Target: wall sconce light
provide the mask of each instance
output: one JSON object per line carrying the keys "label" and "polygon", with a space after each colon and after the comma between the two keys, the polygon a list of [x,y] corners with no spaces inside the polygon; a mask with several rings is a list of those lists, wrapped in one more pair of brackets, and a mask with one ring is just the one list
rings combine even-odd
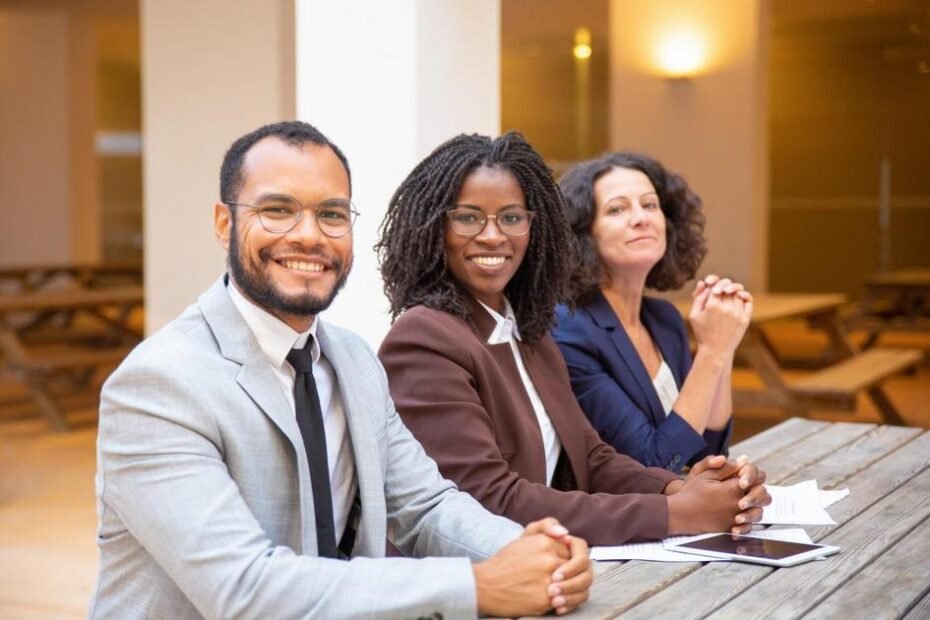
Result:
{"label": "wall sconce light", "polygon": [[705,67],[707,60],[707,46],[702,36],[698,32],[688,29],[680,29],[665,33],[660,36],[656,50],[656,62],[660,70],[665,77],[673,79],[686,79],[698,75]]}
{"label": "wall sconce light", "polygon": [[586,60],[590,58],[593,52],[591,44],[591,33],[589,29],[582,27],[577,29],[576,29],[574,37],[573,56],[579,60]]}

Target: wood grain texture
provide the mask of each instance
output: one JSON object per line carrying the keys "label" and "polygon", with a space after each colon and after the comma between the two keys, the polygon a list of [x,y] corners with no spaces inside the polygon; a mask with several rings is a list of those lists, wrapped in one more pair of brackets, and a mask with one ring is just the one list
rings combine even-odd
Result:
{"label": "wood grain texture", "polygon": [[809,618],[900,618],[930,590],[930,520],[925,519],[919,526],[906,532],[898,541],[867,565],[856,575],[834,591],[830,597],[810,612]]}

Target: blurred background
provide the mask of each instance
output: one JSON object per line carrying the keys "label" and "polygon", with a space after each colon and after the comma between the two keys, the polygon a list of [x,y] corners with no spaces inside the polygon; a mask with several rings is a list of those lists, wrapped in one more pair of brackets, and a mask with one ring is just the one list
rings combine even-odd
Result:
{"label": "blurred background", "polygon": [[[356,271],[325,319],[356,329],[376,347],[389,324],[372,246],[390,194],[417,161],[454,133],[522,131],[559,174],[576,161],[626,147],[648,152],[685,177],[704,199],[710,252],[701,272],[727,274],[773,300],[772,320],[758,326],[775,366],[761,369],[750,354],[735,380],[737,388],[771,395],[737,401],[737,435],[744,437],[792,415],[930,427],[930,370],[923,354],[930,349],[930,0],[399,0],[197,0],[0,0],[0,618],[83,617],[92,590],[96,560],[92,477],[97,393],[106,374],[141,337],[171,320],[222,272],[224,258],[212,235],[212,205],[218,198],[218,168],[224,151],[235,138],[265,123],[295,117],[313,123],[345,150],[353,167],[353,197],[362,214],[355,232]],[[791,387],[844,360],[862,359],[860,367],[842,366],[844,397]],[[897,352],[882,372],[861,354],[877,348]],[[870,390],[881,387],[899,417],[895,421]]]}

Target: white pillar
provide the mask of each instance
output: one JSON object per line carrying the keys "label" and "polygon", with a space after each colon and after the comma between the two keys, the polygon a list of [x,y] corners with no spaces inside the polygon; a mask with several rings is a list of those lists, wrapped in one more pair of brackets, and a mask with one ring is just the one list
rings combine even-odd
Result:
{"label": "white pillar", "polygon": [[213,205],[219,198],[219,170],[224,153],[235,139],[263,124],[294,117],[294,0],[256,2],[249,0],[141,0],[143,103],[146,310],[146,327],[149,332],[168,322],[195,299],[225,269],[224,253],[213,237]]}
{"label": "white pillar", "polygon": [[316,126],[346,153],[353,173],[353,200],[361,213],[354,234],[355,264],[347,285],[325,315],[325,320],[353,329],[377,348],[390,324],[373,246],[391,194],[416,163],[445,140],[463,131],[497,135],[500,125],[500,0],[394,0],[297,0],[297,117]]}
{"label": "white pillar", "polygon": [[[716,272],[739,279],[756,291],[766,290],[768,270],[768,144],[767,140],[768,86],[766,47],[768,23],[768,1],[720,0],[699,3],[676,0],[612,0],[610,6],[611,41],[610,148],[648,151],[672,169],[681,172],[704,201],[710,252],[700,273]],[[658,55],[670,38],[683,36],[684,55],[691,44],[703,55],[703,63],[692,78],[670,79],[661,74]]]}

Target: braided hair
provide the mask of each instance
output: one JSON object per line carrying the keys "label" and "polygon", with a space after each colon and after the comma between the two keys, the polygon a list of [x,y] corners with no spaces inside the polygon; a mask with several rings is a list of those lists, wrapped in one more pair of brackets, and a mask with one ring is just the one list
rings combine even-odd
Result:
{"label": "braided hair", "polygon": [[454,206],[466,177],[476,169],[486,167],[506,170],[516,178],[524,194],[527,209],[535,213],[525,258],[503,291],[513,308],[522,336],[530,342],[541,337],[553,326],[555,306],[567,296],[567,279],[571,271],[572,253],[571,232],[565,218],[561,193],[543,159],[520,133],[509,132],[499,138],[462,134],[443,143],[414,168],[393,195],[380,231],[381,238],[374,248],[379,254],[385,293],[389,299],[393,318],[417,304],[444,311],[470,322],[466,301],[468,294],[447,268],[444,238],[445,212]]}
{"label": "braided hair", "polygon": [[623,151],[608,154],[578,164],[564,173],[559,182],[564,197],[567,216],[574,234],[576,260],[572,277],[570,295],[574,304],[583,305],[590,302],[604,283],[606,274],[593,240],[591,232],[597,211],[593,187],[597,180],[615,168],[636,170],[646,175],[656,191],[661,209],[666,220],[666,252],[646,277],[646,287],[660,291],[677,290],[694,277],[707,252],[706,240],[703,234],[705,222],[701,199],[689,186],[683,177],[667,169],[658,161],[642,153]]}

